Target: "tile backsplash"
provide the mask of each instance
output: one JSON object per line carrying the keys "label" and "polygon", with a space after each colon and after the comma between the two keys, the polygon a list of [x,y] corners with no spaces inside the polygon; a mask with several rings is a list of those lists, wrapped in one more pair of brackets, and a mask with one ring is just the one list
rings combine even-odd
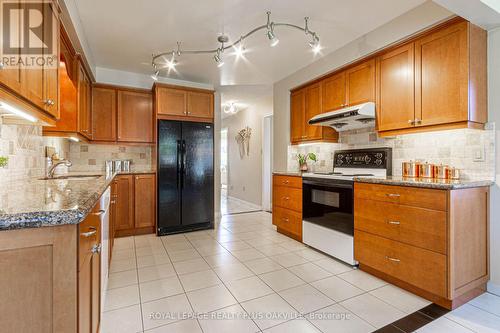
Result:
{"label": "tile backsplash", "polygon": [[112,145],[96,144],[78,143],[70,142],[69,158],[73,164],[71,171],[105,171],[105,161],[119,159],[127,160],[132,160],[132,169],[139,170],[151,168],[152,160],[152,148],[148,146],[126,146]]}
{"label": "tile backsplash", "polygon": [[313,152],[317,154],[318,162],[314,163],[308,162],[311,171],[331,171],[333,167],[333,155],[336,149],[356,149],[380,147],[391,147],[393,151],[393,175],[400,176],[402,172],[401,165],[403,161],[416,160],[432,163],[441,163],[460,168],[463,179],[482,179],[493,180],[495,176],[495,134],[494,123],[486,125],[487,130],[463,129],[402,135],[388,138],[379,138],[373,128],[351,131],[341,132],[339,143],[314,143],[295,146],[289,145],[288,150],[288,171],[298,171],[297,153],[304,153]]}

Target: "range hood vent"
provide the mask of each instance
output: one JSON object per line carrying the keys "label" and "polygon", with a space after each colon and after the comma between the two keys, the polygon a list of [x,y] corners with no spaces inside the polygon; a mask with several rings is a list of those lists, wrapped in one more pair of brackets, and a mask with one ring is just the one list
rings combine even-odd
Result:
{"label": "range hood vent", "polygon": [[308,121],[309,125],[326,126],[334,128],[337,132],[369,127],[373,127],[375,124],[375,103],[371,102],[365,103],[341,109],[320,114],[315,116]]}

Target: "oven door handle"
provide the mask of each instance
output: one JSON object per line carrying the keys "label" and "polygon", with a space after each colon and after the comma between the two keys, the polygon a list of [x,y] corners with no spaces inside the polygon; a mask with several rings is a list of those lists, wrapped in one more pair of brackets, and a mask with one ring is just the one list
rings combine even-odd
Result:
{"label": "oven door handle", "polygon": [[316,185],[332,189],[338,188],[347,189],[353,189],[353,185],[351,184],[338,184],[340,183],[333,184],[329,184],[322,182],[310,180],[303,180],[303,184],[310,185]]}

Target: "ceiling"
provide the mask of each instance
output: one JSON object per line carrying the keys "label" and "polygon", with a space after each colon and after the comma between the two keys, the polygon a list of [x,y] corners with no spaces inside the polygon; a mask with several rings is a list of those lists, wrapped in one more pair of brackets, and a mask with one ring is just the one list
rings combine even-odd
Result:
{"label": "ceiling", "polygon": [[240,60],[225,52],[225,66],[218,68],[210,55],[182,55],[175,72],[160,74],[172,78],[212,84],[216,86],[227,85],[244,85],[271,84],[291,74],[322,56],[333,51],[426,1],[423,0],[302,0],[251,0],[149,0],[145,1],[129,0],[76,0],[78,14],[96,66],[147,74],[151,74],[151,54],[174,49],[177,41],[181,41],[183,49],[215,49],[218,45],[216,38],[222,32],[228,35],[232,42],[258,25],[266,24],[266,10],[272,11],[272,19],[277,22],[287,22],[302,26],[304,16],[310,16],[310,29],[318,33],[323,47],[322,54],[315,56],[307,45],[308,40],[302,32],[278,27],[275,31],[280,40],[279,45],[271,49],[264,30],[252,36],[244,43],[248,51]]}

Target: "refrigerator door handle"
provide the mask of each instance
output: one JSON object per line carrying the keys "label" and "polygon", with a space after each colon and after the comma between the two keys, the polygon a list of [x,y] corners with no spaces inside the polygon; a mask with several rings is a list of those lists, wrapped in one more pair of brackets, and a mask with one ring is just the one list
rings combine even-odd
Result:
{"label": "refrigerator door handle", "polygon": [[181,174],[182,174],[181,181],[181,190],[184,186],[184,180],[186,172],[186,144],[185,140],[182,140],[182,161]]}
{"label": "refrigerator door handle", "polygon": [[177,140],[177,188],[179,188],[181,184],[182,170],[182,151],[181,140]]}

